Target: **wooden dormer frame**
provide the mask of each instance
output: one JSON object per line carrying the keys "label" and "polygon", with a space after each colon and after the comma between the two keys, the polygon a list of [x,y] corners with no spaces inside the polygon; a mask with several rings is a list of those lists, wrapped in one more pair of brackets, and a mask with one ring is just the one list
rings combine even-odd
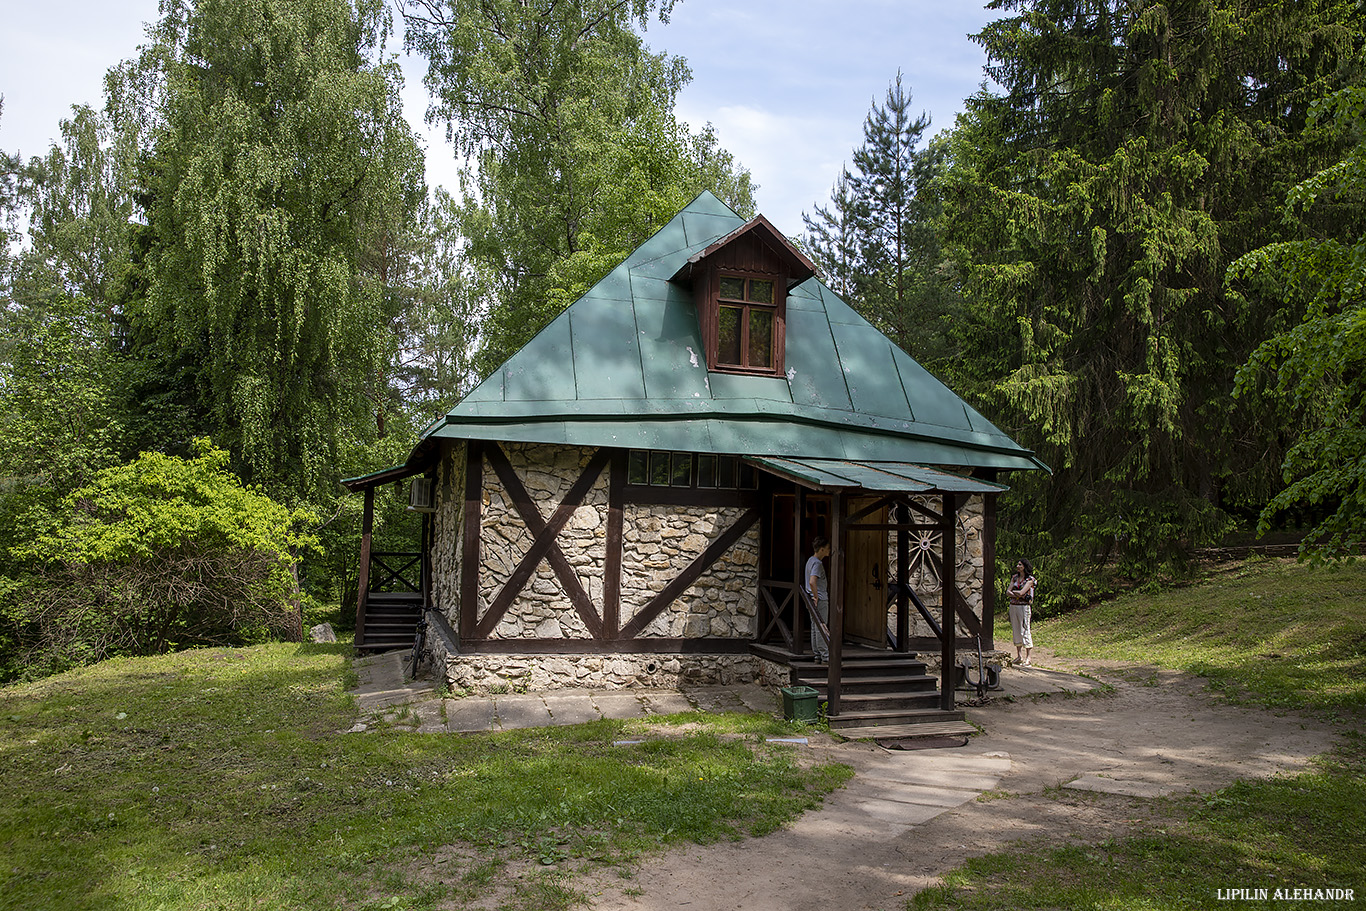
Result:
{"label": "wooden dormer frame", "polygon": [[[814,275],[814,265],[762,216],[757,217],[715,242],[691,258],[674,279],[691,279],[707,361],[707,369],[715,372],[762,376],[781,376],[785,374],[786,328],[786,303],[788,289]],[[720,361],[721,310],[733,302],[747,316],[754,310],[771,311],[771,364],[766,366],[726,363]],[[722,278],[735,278],[750,281],[772,281],[773,287],[772,303],[721,298]],[[741,361],[747,360],[748,347],[745,343],[750,323],[746,318],[741,325]]]}

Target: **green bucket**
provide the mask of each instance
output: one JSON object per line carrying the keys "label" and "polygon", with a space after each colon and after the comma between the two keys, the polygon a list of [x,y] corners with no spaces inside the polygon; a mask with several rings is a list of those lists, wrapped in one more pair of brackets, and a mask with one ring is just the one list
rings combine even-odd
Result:
{"label": "green bucket", "polygon": [[814,722],[818,719],[818,691],[813,688],[805,686],[797,686],[781,688],[784,717],[787,721]]}

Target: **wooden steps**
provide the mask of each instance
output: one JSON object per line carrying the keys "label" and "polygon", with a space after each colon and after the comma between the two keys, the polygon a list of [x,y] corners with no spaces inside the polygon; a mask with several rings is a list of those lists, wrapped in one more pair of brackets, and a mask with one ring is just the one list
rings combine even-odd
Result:
{"label": "wooden steps", "polygon": [[[842,665],[839,714],[827,718],[832,733],[849,738],[931,736],[977,732],[975,728],[966,724],[964,711],[941,709],[940,678],[927,674],[927,665],[913,654],[866,648],[850,647],[845,650]],[[816,664],[811,657],[787,654],[783,659],[790,669],[792,685],[806,685],[816,690],[822,703],[828,699],[828,666]],[[769,648],[759,654],[774,661],[776,650]]]}
{"label": "wooden steps", "polygon": [[367,599],[363,631],[358,629],[356,651],[363,653],[375,653],[412,647],[422,612],[422,596],[418,593],[370,592]]}

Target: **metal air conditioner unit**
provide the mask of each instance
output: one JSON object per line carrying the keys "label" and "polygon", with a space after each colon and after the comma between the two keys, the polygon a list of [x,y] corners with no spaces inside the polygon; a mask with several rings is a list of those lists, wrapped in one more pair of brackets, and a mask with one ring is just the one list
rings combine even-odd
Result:
{"label": "metal air conditioner unit", "polygon": [[432,478],[413,478],[410,484],[409,511],[422,512],[435,512],[434,491]]}

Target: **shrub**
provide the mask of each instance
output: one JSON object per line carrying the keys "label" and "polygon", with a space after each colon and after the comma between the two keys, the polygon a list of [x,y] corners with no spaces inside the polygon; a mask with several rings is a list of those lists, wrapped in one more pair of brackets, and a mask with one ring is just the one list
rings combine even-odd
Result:
{"label": "shrub", "polygon": [[317,520],[305,511],[291,510],[248,486],[227,470],[228,454],[199,439],[192,460],[145,452],[132,462],[100,471],[92,482],[64,498],[55,526],[36,536],[27,555],[36,563],[35,584],[15,609],[20,628],[28,631],[27,660],[48,670],[118,655],[147,655],[195,645],[245,643],[300,634],[301,596],[296,578],[298,554],[317,545],[309,530]]}

